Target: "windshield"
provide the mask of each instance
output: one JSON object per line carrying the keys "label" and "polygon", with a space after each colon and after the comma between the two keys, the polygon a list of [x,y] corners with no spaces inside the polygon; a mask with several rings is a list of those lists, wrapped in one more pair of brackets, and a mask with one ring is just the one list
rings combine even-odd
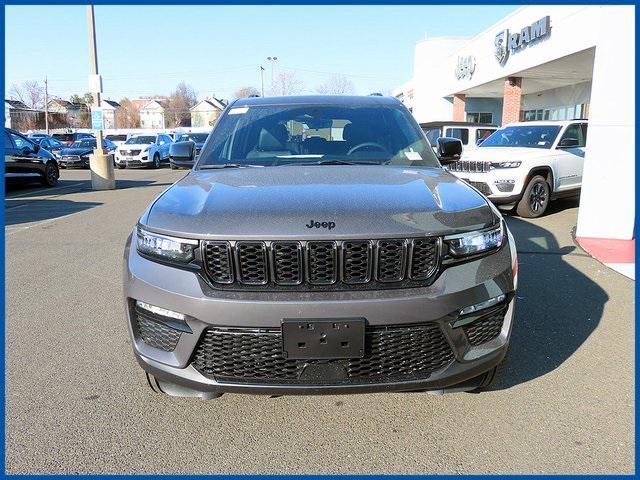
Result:
{"label": "windshield", "polygon": [[197,168],[204,168],[227,164],[267,166],[290,164],[343,163],[368,163],[436,167],[440,166],[436,158],[415,121],[404,107],[385,105],[294,105],[267,105],[231,108],[220,120],[209,142],[199,157]]}
{"label": "windshield", "polygon": [[155,136],[137,136],[129,139],[124,143],[127,144],[150,144],[154,143],[156,139]]}
{"label": "windshield", "polygon": [[525,125],[506,127],[496,131],[480,144],[480,148],[487,147],[516,147],[533,148],[550,149],[560,130],[560,126],[554,125],[533,125],[529,126]]}
{"label": "windshield", "polygon": [[208,133],[190,133],[188,134],[184,134],[179,137],[178,141],[187,141],[191,140],[195,142],[196,143],[203,143],[207,140]]}
{"label": "windshield", "polygon": [[74,142],[71,146],[71,148],[86,148],[95,147],[96,145],[96,139],[86,138],[85,139],[81,139]]}

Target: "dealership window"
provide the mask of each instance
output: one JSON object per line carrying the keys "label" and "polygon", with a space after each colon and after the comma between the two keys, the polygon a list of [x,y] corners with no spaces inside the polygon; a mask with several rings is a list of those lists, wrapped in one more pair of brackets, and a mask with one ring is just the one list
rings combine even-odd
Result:
{"label": "dealership window", "polygon": [[493,124],[493,113],[485,112],[467,112],[466,117],[468,122],[487,124]]}
{"label": "dealership window", "polygon": [[521,120],[524,121],[549,120],[569,120],[581,118],[587,118],[588,112],[588,104],[575,104],[577,105],[562,106],[545,109],[535,109],[525,110],[521,112]]}
{"label": "dealership window", "polygon": [[469,138],[469,130],[465,128],[447,128],[445,134],[446,137],[450,137],[460,139],[463,145],[467,145]]}

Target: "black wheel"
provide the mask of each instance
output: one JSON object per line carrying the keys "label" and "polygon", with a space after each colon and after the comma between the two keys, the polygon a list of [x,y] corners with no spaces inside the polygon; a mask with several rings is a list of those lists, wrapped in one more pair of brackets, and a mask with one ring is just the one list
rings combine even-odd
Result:
{"label": "black wheel", "polygon": [[42,182],[44,186],[52,187],[57,185],[59,176],[59,170],[57,164],[54,162],[48,162],[45,167],[44,177],[42,178]]}
{"label": "black wheel", "polygon": [[117,168],[120,169],[124,169],[126,168],[126,164],[116,164]]}
{"label": "black wheel", "polygon": [[175,165],[171,163],[170,166],[172,170],[176,170],[178,167]]}
{"label": "black wheel", "polygon": [[550,198],[550,187],[546,179],[539,175],[535,175],[529,182],[522,197],[518,203],[516,209],[518,215],[525,218],[536,218],[542,216],[545,212],[548,206]]}
{"label": "black wheel", "polygon": [[153,163],[152,165],[154,169],[156,169],[160,168],[160,158],[159,154],[156,153],[153,158]]}

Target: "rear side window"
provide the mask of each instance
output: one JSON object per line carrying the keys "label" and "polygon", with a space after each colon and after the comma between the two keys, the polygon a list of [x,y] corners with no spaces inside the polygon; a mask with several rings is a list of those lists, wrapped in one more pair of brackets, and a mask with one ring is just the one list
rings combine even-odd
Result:
{"label": "rear side window", "polygon": [[460,139],[463,145],[467,145],[469,138],[469,130],[465,128],[447,128],[446,131],[445,136]]}
{"label": "rear side window", "polygon": [[54,138],[62,142],[67,142],[73,139],[73,135],[71,134],[54,134],[53,137]]}
{"label": "rear side window", "polygon": [[18,135],[11,133],[10,135],[13,141],[13,143],[18,150],[21,150],[27,147],[31,149],[34,146],[27,139]]}

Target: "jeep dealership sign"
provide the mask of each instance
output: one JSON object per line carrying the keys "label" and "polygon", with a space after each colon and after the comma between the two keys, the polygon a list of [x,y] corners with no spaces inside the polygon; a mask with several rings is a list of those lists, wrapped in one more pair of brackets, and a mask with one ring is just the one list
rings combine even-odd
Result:
{"label": "jeep dealership sign", "polygon": [[521,29],[519,33],[510,33],[507,29],[503,30],[496,35],[494,41],[494,53],[497,60],[500,64],[504,65],[511,54],[516,53],[529,45],[549,36],[550,32],[550,16],[546,16],[531,24]]}

